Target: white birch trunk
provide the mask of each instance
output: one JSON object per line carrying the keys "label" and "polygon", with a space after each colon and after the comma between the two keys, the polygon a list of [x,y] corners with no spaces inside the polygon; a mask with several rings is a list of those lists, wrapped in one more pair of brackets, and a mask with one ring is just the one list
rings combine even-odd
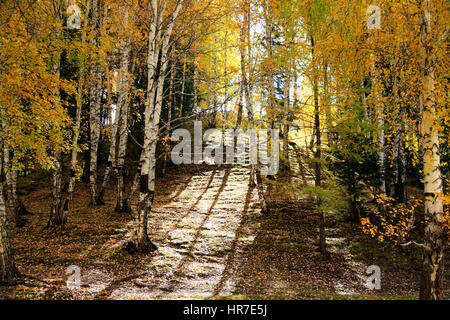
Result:
{"label": "white birch trunk", "polygon": [[[58,147],[55,152],[52,169],[53,175],[53,181],[52,196],[53,196],[50,215],[47,227],[64,224],[65,222],[62,216],[62,171],[63,167],[62,150]],[[61,70],[61,56],[60,52],[57,52],[54,58],[52,69],[53,74],[59,79]],[[57,101],[60,101],[60,91],[58,86],[55,86],[54,91],[55,97]],[[60,36],[60,31],[61,30],[57,29],[56,34],[56,40],[59,40]],[[55,18],[59,21],[61,21],[62,17],[58,16]],[[57,15],[60,13],[56,13]]]}
{"label": "white birch trunk", "polygon": [[[4,176],[1,172],[4,171],[3,164],[3,150],[7,147],[3,146],[0,150],[0,284],[1,282],[9,284],[13,283],[15,275],[17,273],[15,265],[12,251],[10,241],[10,236],[8,226],[4,193],[3,189],[4,183]],[[0,143],[6,145],[5,141],[3,141],[3,124],[1,124],[0,129]]]}
{"label": "white birch trunk", "polygon": [[443,299],[444,293],[444,251],[446,239],[443,229],[439,221],[443,216],[444,213],[442,197],[443,193],[443,188],[440,164],[440,148],[438,127],[436,124],[437,119],[436,104],[436,100],[434,90],[434,85],[435,75],[431,50],[433,50],[429,39],[432,32],[431,27],[431,13],[429,10],[430,4],[430,0],[426,0],[422,2],[423,8],[423,18],[421,26],[420,37],[423,46],[420,50],[421,65],[420,63],[423,87],[421,95],[423,103],[421,130],[423,142],[424,184],[425,206],[425,240],[424,238],[425,249],[423,255],[423,266],[420,296],[421,299]]}
{"label": "white birch trunk", "polygon": [[[174,55],[173,53],[175,49],[172,50],[171,66],[170,73],[169,96],[168,108],[167,127],[167,133],[166,137],[170,137],[171,132],[172,110],[174,103],[174,81],[176,61],[174,59]],[[169,151],[164,149],[164,161],[163,165],[162,174],[165,175],[167,164],[169,160]],[[184,81],[185,63],[184,61],[183,74],[183,84],[181,92],[183,96],[184,88]],[[180,109],[180,117],[181,119],[183,98],[181,98]],[[168,140],[166,143],[170,143]]]}
{"label": "white birch trunk", "polygon": [[[130,212],[131,208],[127,199],[125,189],[125,182],[126,172],[124,169],[128,138],[128,122],[130,103],[130,97],[131,75],[134,74],[135,64],[133,61],[130,70],[131,49],[133,38],[132,34],[130,34],[128,39],[124,41],[123,50],[123,54],[121,58],[121,69],[124,74],[120,79],[119,86],[119,96],[118,103],[120,106],[121,112],[118,133],[118,147],[116,165],[115,169],[117,180],[117,201],[115,211],[120,212]],[[125,12],[125,20],[127,23],[129,13]],[[134,26],[135,17],[133,16],[132,22]]]}
{"label": "white birch trunk", "polygon": [[382,104],[379,102],[378,83],[376,76],[376,67],[374,64],[373,69],[372,84],[372,88],[375,92],[375,97],[377,101],[376,114],[377,112],[378,136],[378,151],[379,173],[379,193],[386,194],[386,169],[385,164],[386,160],[385,149],[385,133],[384,128],[385,124],[384,115],[384,110]]}
{"label": "white birch trunk", "polygon": [[185,54],[183,61],[183,68],[181,89],[180,96],[179,114],[179,118],[182,118],[183,114],[184,99],[185,93],[186,75],[186,67],[187,63],[186,56]]}
{"label": "white birch trunk", "polygon": [[[244,90],[245,92],[245,99],[249,122],[249,130],[255,130],[254,119],[254,113],[251,95],[252,87],[250,79],[251,71],[251,49],[250,26],[250,4],[247,3],[244,22],[245,28],[247,59],[245,57],[245,51],[241,51],[241,59]],[[264,192],[264,187],[260,168],[258,164],[254,165],[252,162],[250,169],[250,187],[255,187],[255,177],[256,179],[256,185],[262,213],[269,214],[269,210]],[[252,152],[258,152],[252,149],[257,147],[253,146],[250,138],[250,146],[249,150],[250,154],[250,158],[252,158]]]}
{"label": "white birch trunk", "polygon": [[[98,205],[97,176],[98,150],[101,126],[100,122],[101,110],[101,105],[102,84],[100,63],[96,61],[92,64],[90,76],[91,77],[90,98],[90,113],[89,117],[90,133],[90,155],[89,178],[91,201],[91,205]],[[92,0],[92,19],[94,34],[92,38],[92,44],[98,46],[98,41],[100,25],[100,0]],[[95,59],[99,59],[99,57],[95,57]]]}
{"label": "white birch trunk", "polygon": [[[135,247],[140,252],[146,252],[153,251],[157,248],[150,240],[148,236],[147,226],[148,222],[148,215],[152,208],[155,192],[155,180],[156,146],[158,141],[159,125],[163,92],[163,86],[169,60],[168,56],[169,42],[171,34],[183,0],[178,1],[174,10],[171,15],[170,21],[164,33],[162,34],[160,23],[163,19],[164,10],[166,2],[163,3],[161,8],[157,0],[152,0],[153,18],[149,34],[149,48],[147,64],[148,74],[148,80],[147,95],[145,113],[145,135],[143,148],[141,156],[140,175],[140,186],[139,199],[136,218],[136,238]],[[158,78],[154,77],[157,66],[159,57],[161,57],[160,71]]]}
{"label": "white birch trunk", "polygon": [[[71,151],[70,174],[67,193],[67,197],[64,204],[63,209],[63,220],[67,221],[68,216],[72,213],[73,207],[73,195],[75,188],[77,167],[78,163],[78,142],[80,134],[81,119],[83,100],[83,95],[85,76],[86,67],[84,61],[84,56],[82,56],[80,60],[79,68],[78,83],[76,99],[76,108],[75,123],[73,129],[73,133]],[[87,19],[85,19],[82,32],[81,39],[82,46],[86,40]],[[87,0],[87,5],[86,14],[88,15],[90,11],[91,2]]]}

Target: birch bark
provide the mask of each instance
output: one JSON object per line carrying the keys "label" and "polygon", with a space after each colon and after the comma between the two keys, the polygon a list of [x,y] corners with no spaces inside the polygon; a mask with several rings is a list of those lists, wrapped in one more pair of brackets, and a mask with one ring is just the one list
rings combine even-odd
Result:
{"label": "birch bark", "polygon": [[436,98],[434,92],[434,84],[435,76],[433,56],[431,50],[433,50],[430,41],[432,30],[432,19],[430,9],[430,0],[422,1],[423,13],[420,29],[420,40],[423,45],[420,49],[420,68],[423,87],[421,93],[423,104],[421,129],[423,146],[425,213],[425,229],[422,278],[421,283],[420,298],[428,300],[443,299],[444,293],[444,251],[446,239],[443,229],[439,224],[439,221],[444,214],[442,197],[443,191],[442,177],[440,166],[440,151],[439,134],[437,126]]}

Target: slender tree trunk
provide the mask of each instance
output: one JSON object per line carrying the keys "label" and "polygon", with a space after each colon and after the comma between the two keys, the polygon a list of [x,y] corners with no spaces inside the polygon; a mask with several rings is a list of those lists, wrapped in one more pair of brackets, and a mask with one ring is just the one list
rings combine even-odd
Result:
{"label": "slender tree trunk", "polygon": [[[62,170],[64,165],[63,160],[62,150],[58,148],[55,152],[52,169],[53,173],[52,203],[51,208],[50,216],[47,225],[49,227],[57,225],[61,225],[65,223],[62,212]],[[61,56],[60,52],[57,52],[54,58],[52,69],[54,75],[58,78],[60,78],[61,68]],[[60,101],[60,91],[59,87],[55,86],[54,91],[55,97],[58,102]],[[56,39],[59,40],[60,36],[60,30],[56,30]],[[58,16],[58,21],[61,21],[62,17]]]}
{"label": "slender tree trunk", "polygon": [[[124,169],[126,154],[128,139],[128,121],[130,105],[130,92],[131,80],[130,76],[134,74],[136,64],[133,58],[130,70],[131,48],[133,40],[133,35],[130,33],[128,40],[124,42],[122,59],[121,60],[121,69],[124,74],[120,79],[119,94],[118,102],[121,106],[121,115],[118,136],[118,148],[116,165],[117,189],[117,202],[115,211],[120,212],[130,212],[131,210],[129,200],[126,195],[126,191],[125,182],[126,172]],[[128,21],[128,12],[126,12],[126,21]],[[135,16],[133,16],[132,22],[134,26]]]}
{"label": "slender tree trunk", "polygon": [[[172,55],[170,73],[169,96],[168,110],[167,127],[167,137],[170,137],[171,132],[172,110],[174,103],[174,85],[175,67],[175,63],[173,51],[172,50]],[[169,150],[164,150],[164,160],[163,165],[162,174],[165,175],[167,164],[169,160]],[[180,107],[180,117],[181,119],[182,110],[181,112],[183,102],[183,98],[181,98]],[[184,89],[184,85],[182,87],[181,93],[183,96]],[[184,61],[183,72],[185,72],[185,63]],[[166,143],[170,143],[170,141],[166,141]],[[184,78],[183,82],[184,83]]]}
{"label": "slender tree trunk", "polygon": [[[10,212],[13,216],[17,225],[18,219],[17,197],[16,189],[17,179],[17,171],[13,167],[10,160],[10,153],[9,146],[5,145],[3,152],[4,159],[3,161],[3,165],[5,169],[6,185],[6,192],[7,198],[6,203],[8,208]],[[5,130],[5,128],[2,129]]]}
{"label": "slender tree trunk", "polygon": [[[245,94],[245,101],[246,107],[248,114],[249,125],[249,129],[254,129],[254,125],[253,112],[251,102],[249,82],[248,76],[248,62],[250,61],[248,52],[249,46],[246,42],[247,42],[247,29],[249,25],[248,17],[247,13],[249,9],[249,3],[246,1],[245,6],[244,19],[240,34],[241,38],[240,41],[241,75],[241,93],[243,97]],[[255,169],[255,165],[252,163],[250,163],[250,176],[249,187],[256,187]],[[249,147],[250,159],[252,156],[254,146],[251,145],[251,139],[250,142],[250,149]],[[242,117],[242,109],[240,115],[238,114],[239,125]],[[235,146],[237,143],[237,136],[235,139]],[[243,99],[239,102],[243,104]]]}
{"label": "slender tree trunk", "polygon": [[385,128],[384,111],[383,106],[379,100],[379,94],[375,92],[377,92],[379,85],[377,79],[377,68],[375,63],[371,71],[373,72],[372,79],[372,90],[376,93],[377,107],[376,111],[377,115],[378,133],[378,151],[379,173],[379,189],[378,191],[382,194],[386,194],[386,169],[385,164],[386,160],[385,149],[385,135],[384,126]]}
{"label": "slender tree trunk", "polygon": [[[319,188],[321,187],[321,142],[320,119],[320,109],[318,101],[318,95],[319,94],[315,93],[315,117],[316,139],[315,164],[315,186]],[[319,212],[320,221],[319,226],[320,231],[319,234],[319,248],[323,256],[327,255],[326,248],[325,222],[323,209],[321,208],[322,202],[319,195],[317,198],[317,205]],[[316,86],[315,91],[318,90]]]}
{"label": "slender tree trunk", "polygon": [[[5,145],[3,155],[4,153],[4,162],[3,166],[5,170],[6,184],[6,191],[7,199],[6,203],[9,210],[12,215],[13,215],[15,223],[17,227],[21,227],[26,224],[26,220],[21,216],[27,214],[27,212],[24,205],[18,196],[17,191],[17,185],[18,173],[16,168],[14,164],[14,159],[15,155],[12,151],[12,159],[10,159],[10,152],[9,147]],[[5,132],[6,127],[2,128]]]}
{"label": "slender tree trunk", "polygon": [[[397,124],[394,134],[396,135],[394,141],[394,162],[392,166],[392,175],[390,181],[389,190],[388,190],[391,197],[397,197],[397,189],[399,185],[399,172],[400,168],[399,167],[400,139],[398,135],[399,135],[399,127]],[[395,198],[398,200],[399,202],[399,198]],[[399,121],[399,119],[396,120]]]}
{"label": "slender tree trunk", "polygon": [[183,114],[184,100],[185,93],[186,79],[186,71],[187,61],[186,63],[187,58],[185,54],[183,60],[183,66],[182,79],[180,96],[179,113],[179,118],[182,118]]}
{"label": "slender tree trunk", "polygon": [[331,146],[332,144],[332,115],[329,101],[328,82],[328,64],[325,60],[323,71],[323,106],[325,110],[326,116],[326,127],[327,146]]}
{"label": "slender tree trunk", "polygon": [[57,151],[53,165],[52,172],[53,170],[53,184],[52,193],[53,199],[51,207],[50,217],[48,222],[47,227],[55,226],[64,224],[65,222],[62,215],[62,170],[63,164],[61,151]]}
{"label": "slender tree trunk", "polygon": [[[90,152],[89,148],[85,150],[82,155],[82,169],[83,171],[81,179],[85,184],[89,184],[89,180],[90,162]],[[88,132],[90,132],[90,126],[88,121],[87,125],[88,129]],[[89,145],[89,140],[88,143]]]}
{"label": "slender tree trunk", "polygon": [[383,111],[380,103],[378,110],[378,123],[379,127],[378,138],[379,150],[378,154],[379,168],[379,173],[380,183],[379,187],[381,195],[382,194],[386,194],[386,170],[385,163],[386,159],[385,152],[385,145],[384,122],[384,117],[382,114]]}
{"label": "slender tree trunk", "polygon": [[294,68],[294,74],[293,97],[293,108],[295,111],[298,106],[298,77],[297,72]]}
{"label": "slender tree trunk", "polygon": [[[320,114],[319,94],[318,73],[318,64],[317,59],[315,53],[315,39],[311,34],[312,61],[313,67],[313,76],[312,74],[313,82],[314,104],[314,122],[315,144],[314,164],[315,178],[315,188],[321,188],[321,175],[322,171],[321,166],[321,137]],[[321,196],[317,196],[317,206],[319,213],[319,248],[322,256],[327,256],[326,246],[325,221],[324,212],[322,208],[322,201],[320,197]]]}
{"label": "slender tree trunk", "polygon": [[240,128],[242,123],[243,107],[243,87],[242,82],[239,86],[239,97],[237,115],[235,127],[235,131],[239,129]]}
{"label": "slender tree trunk", "polygon": [[139,175],[140,185],[136,219],[136,238],[134,244],[136,250],[142,253],[150,252],[156,250],[156,246],[151,242],[148,236],[148,215],[151,210],[154,198],[154,193],[149,188],[149,174],[151,157],[150,146],[150,142],[152,137],[151,126],[150,128],[151,113],[153,113],[155,98],[154,78],[158,62],[159,52],[158,47],[160,44],[158,40],[161,30],[158,30],[158,1],[152,0],[151,5],[151,9],[153,12],[153,20],[150,26],[148,46],[147,68],[148,72],[147,79],[147,94],[145,110],[145,131],[144,144],[141,153],[140,162],[138,170]]}
{"label": "slender tree trunk", "polygon": [[[149,239],[147,230],[148,224],[148,215],[152,208],[155,192],[155,178],[156,148],[158,140],[160,115],[161,111],[163,91],[163,86],[166,74],[169,59],[168,54],[169,42],[176,18],[183,2],[183,0],[178,1],[173,12],[172,12],[170,21],[163,35],[159,24],[163,19],[164,9],[160,8],[157,0],[152,0],[153,20],[149,34],[149,47],[147,63],[148,77],[148,81],[145,117],[145,132],[144,143],[141,157],[140,178],[140,186],[139,199],[136,218],[136,236],[135,247],[140,252],[146,252],[153,251],[157,248]],[[158,65],[158,58],[161,58],[159,74],[155,77],[154,71]]]}
{"label": "slender tree trunk", "polygon": [[[91,69],[90,77],[91,75],[90,100],[89,104],[90,106],[90,115],[89,119],[90,129],[90,153],[89,178],[91,201],[91,205],[98,205],[97,173],[98,169],[97,167],[98,163],[98,150],[100,137],[101,121],[101,98],[102,90],[101,67],[96,56]],[[93,26],[94,34],[91,40],[93,45],[99,46],[98,39],[99,35],[101,15],[100,12],[100,0],[92,0],[92,19],[91,19]]]}
{"label": "slender tree trunk", "polygon": [[224,101],[222,109],[222,127],[223,139],[225,139],[226,121],[227,114],[228,100],[228,73],[227,68],[228,60],[227,62],[228,57],[227,53],[228,49],[228,30],[225,31],[224,44]]}
{"label": "slender tree trunk", "polygon": [[[80,134],[81,120],[83,101],[84,85],[86,68],[85,63],[85,57],[83,54],[80,59],[79,68],[78,83],[76,99],[76,108],[75,123],[73,129],[72,145],[71,150],[70,175],[68,184],[67,197],[63,207],[63,220],[67,221],[68,216],[73,212],[73,195],[75,188],[77,170],[78,160],[78,142]],[[86,40],[87,18],[84,23],[81,38],[82,46]],[[90,11],[90,6],[91,2],[87,0],[87,5],[86,14],[88,15]]]}
{"label": "slender tree trunk", "polygon": [[199,75],[198,64],[197,56],[198,54],[197,50],[198,32],[198,24],[197,20],[195,20],[194,24],[194,45],[193,43],[194,48],[193,53],[194,56],[193,61],[193,93],[193,112],[195,115],[195,119],[198,120],[199,118],[198,97],[198,79]]}
{"label": "slender tree trunk", "polygon": [[398,191],[397,199],[398,198],[400,202],[405,203],[408,201],[407,184],[406,186],[407,181],[406,152],[405,153],[406,148],[405,143],[405,116],[402,111],[400,123],[401,122],[400,128],[401,132],[400,136],[399,155],[399,176],[397,189]]}
{"label": "slender tree trunk", "polygon": [[6,211],[5,202],[3,190],[3,179],[0,185],[0,282],[8,283],[12,283],[17,272],[15,266],[14,259],[10,243],[10,239]]}
{"label": "slender tree trunk", "polygon": [[[402,107],[400,99],[399,78],[396,72],[394,72],[393,76],[393,83],[392,90],[393,102],[392,106],[394,109],[393,115],[394,113],[395,125],[393,129],[394,141],[393,151],[394,157],[392,165],[391,163],[392,172],[391,177],[389,180],[390,183],[388,192],[391,197],[395,197],[397,201],[401,201],[399,193],[398,193],[400,185],[400,173],[401,169],[400,158],[402,133],[401,128],[402,111]],[[396,58],[392,58],[390,65],[391,69],[396,69],[396,65],[397,63]]]}
{"label": "slender tree trunk", "polygon": [[214,44],[214,70],[213,91],[213,109],[211,121],[210,127],[211,126],[212,128],[216,128],[217,113],[217,109],[218,99],[217,100],[218,92],[218,53],[217,42],[217,38],[215,35]]}
{"label": "slender tree trunk", "polygon": [[406,159],[405,148],[406,150],[405,141],[405,108],[401,94],[401,84],[399,83],[401,80],[399,76],[395,74],[395,81],[394,90],[395,100],[398,101],[398,121],[397,130],[395,144],[397,149],[396,150],[395,168],[396,172],[395,177],[395,184],[394,188],[395,192],[395,196],[398,201],[402,203],[406,203],[407,199],[406,176]]}
{"label": "slender tree trunk", "polygon": [[129,191],[126,195],[125,201],[126,201],[129,206],[131,202],[131,200],[139,185],[140,181],[141,170],[144,154],[142,149],[139,163],[139,164],[135,173],[133,179],[130,190]]}
{"label": "slender tree trunk", "polygon": [[211,61],[208,61],[208,75],[207,84],[208,82],[207,95],[207,108],[209,112],[208,114],[209,120],[208,118],[209,124],[208,122],[209,127],[216,127],[213,123],[215,118],[215,112],[212,100],[212,91],[213,85],[211,79],[209,76],[211,73]]}
{"label": "slender tree trunk", "polygon": [[[4,193],[3,189],[4,183],[4,172],[6,172],[3,163],[3,151],[7,148],[4,145],[0,150],[0,283],[12,284],[17,273],[17,269],[16,269],[13,255],[10,242],[10,236],[8,226]],[[1,144],[6,145],[5,141],[3,141],[3,122],[0,126],[0,134]]]}
{"label": "slender tree trunk", "polygon": [[425,0],[422,2],[423,8],[423,15],[420,30],[420,38],[423,46],[420,50],[421,66],[421,73],[423,88],[421,92],[423,104],[421,130],[423,142],[424,182],[425,208],[425,240],[424,238],[425,249],[423,255],[423,266],[420,295],[420,299],[429,300],[444,299],[444,249],[446,245],[446,237],[440,221],[444,214],[442,197],[443,193],[443,188],[441,171],[440,166],[440,150],[438,126],[436,124],[437,120],[436,104],[436,100],[434,92],[434,82],[435,78],[434,63],[432,55],[433,46],[430,44],[431,24],[430,0]]}
{"label": "slender tree trunk", "polygon": [[114,121],[111,127],[111,139],[107,165],[105,169],[103,180],[98,190],[96,203],[99,205],[104,205],[104,194],[106,189],[108,185],[111,174],[112,169],[116,167],[116,157],[117,143],[119,138],[118,135],[118,127],[121,120],[122,112],[121,108],[121,104],[117,103],[115,111],[115,116]]}
{"label": "slender tree trunk", "polygon": [[284,110],[283,133],[283,152],[285,158],[283,162],[283,166],[284,170],[288,171],[290,167],[289,162],[289,138],[290,124],[289,120],[290,110],[290,84],[291,80],[290,67],[289,65],[286,70],[285,80],[284,95]]}
{"label": "slender tree trunk", "polygon": [[359,224],[361,219],[360,208],[359,204],[356,184],[357,182],[354,169],[350,163],[349,162],[346,166],[347,174],[347,178],[349,182],[348,190],[349,190],[350,195],[350,199],[351,215],[352,221]]}
{"label": "slender tree trunk", "polygon": [[275,110],[276,99],[275,95],[274,72],[272,64],[273,64],[273,60],[272,27],[272,16],[269,2],[268,0],[264,0],[264,8],[265,34],[265,38],[266,46],[268,61],[268,65],[264,66],[267,68],[266,74],[268,95],[268,108],[267,112],[270,125],[273,130],[275,127],[275,116],[274,118]]}
{"label": "slender tree trunk", "polygon": [[[246,3],[245,22],[244,20],[247,52],[247,59],[245,59],[245,50],[244,52],[243,67],[243,81],[245,93],[245,98],[249,122],[249,129],[253,131],[255,130],[254,119],[254,114],[251,96],[252,88],[250,79],[251,73],[251,48],[250,27],[251,15],[249,2]],[[270,213],[264,192],[264,188],[260,166],[256,164],[251,163],[250,182],[250,186],[253,187],[255,183],[255,176],[256,178],[256,185],[262,213],[266,214]],[[257,153],[256,146],[253,146],[250,138],[250,158],[252,158],[252,154],[253,152]]]}
{"label": "slender tree trunk", "polygon": [[128,126],[129,100],[128,95],[121,109],[122,109],[121,123],[119,130],[119,145],[118,150],[116,167],[117,187],[117,197],[116,212],[130,212],[129,202],[127,199],[125,191],[125,176],[126,171],[124,169],[126,153],[128,138]]}

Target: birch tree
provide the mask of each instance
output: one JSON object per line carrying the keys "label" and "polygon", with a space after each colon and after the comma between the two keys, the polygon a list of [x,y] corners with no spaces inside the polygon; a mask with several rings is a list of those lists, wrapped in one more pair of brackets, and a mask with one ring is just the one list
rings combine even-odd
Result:
{"label": "birch tree", "polygon": [[[8,226],[4,193],[4,174],[0,174],[0,282],[12,283],[17,272],[11,247],[10,240],[9,230]],[[0,170],[3,171],[3,150],[0,150]],[[1,126],[0,130],[3,131],[3,126]],[[3,132],[1,132],[0,139],[3,135]],[[3,145],[5,141],[0,141]]]}
{"label": "birch tree", "polygon": [[156,246],[151,242],[148,236],[147,226],[148,222],[148,215],[152,208],[155,194],[155,178],[156,148],[158,140],[159,126],[163,92],[163,86],[168,65],[169,60],[168,53],[172,31],[177,17],[183,4],[184,0],[178,0],[173,4],[167,0],[160,2],[156,0],[152,0],[150,4],[151,18],[148,43],[147,72],[148,72],[147,94],[145,106],[145,134],[143,148],[141,153],[140,166],[140,186],[138,204],[136,218],[136,238],[134,244],[136,248],[139,252],[147,252],[155,250]]}
{"label": "birch tree", "polygon": [[[79,58],[78,83],[76,97],[76,107],[75,122],[73,126],[73,131],[70,162],[70,173],[67,192],[67,196],[63,208],[63,217],[62,221],[67,221],[67,218],[73,210],[73,194],[75,189],[75,185],[77,177],[79,144],[78,144],[80,135],[81,119],[85,86],[86,70],[86,56],[84,51],[82,51]],[[83,47],[86,41],[86,37],[88,24],[88,18],[90,11],[92,1],[88,0],[86,4],[86,9],[81,33],[81,46]]]}
{"label": "birch tree", "polygon": [[[90,109],[89,118],[90,138],[89,142],[90,148],[89,173],[89,180],[91,200],[91,205],[96,205],[100,204],[98,201],[97,178],[98,172],[98,151],[100,136],[101,118],[100,120],[101,112],[102,86],[102,74],[98,53],[91,55],[91,59],[92,63],[90,73],[90,84],[89,103]],[[101,23],[101,0],[92,0],[92,15],[91,19],[92,27],[91,43],[92,47],[99,47],[99,42]]]}
{"label": "birch tree", "polygon": [[[442,198],[443,194],[443,184],[440,166],[440,145],[438,128],[436,124],[437,116],[435,90],[435,73],[434,46],[431,42],[433,38],[431,4],[429,0],[421,1],[420,41],[422,45],[419,49],[419,59],[420,73],[423,86],[420,95],[423,102],[421,113],[422,117],[421,126],[423,149],[423,163],[425,207],[425,229],[422,277],[420,299],[442,299],[444,294],[443,282],[444,278],[444,259],[445,235],[439,222],[444,215],[444,211]],[[444,31],[448,34],[449,30]]]}
{"label": "birch tree", "polygon": [[[53,195],[50,215],[47,227],[64,224],[65,223],[62,210],[62,196],[63,178],[62,174],[63,164],[63,151],[59,148],[55,151],[52,168],[53,180],[52,197]],[[61,34],[62,10],[63,10],[62,1],[54,1],[54,14],[56,23],[55,34],[54,38],[56,43],[60,41]],[[53,53],[52,70],[55,77],[59,79],[61,76],[61,53],[58,49]],[[53,86],[56,104],[59,104],[61,99],[59,86]]]}

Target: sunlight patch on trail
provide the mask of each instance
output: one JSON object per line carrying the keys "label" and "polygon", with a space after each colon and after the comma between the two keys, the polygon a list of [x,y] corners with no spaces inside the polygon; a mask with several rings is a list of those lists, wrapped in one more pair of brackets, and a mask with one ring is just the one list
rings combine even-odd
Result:
{"label": "sunlight patch on trail", "polygon": [[156,206],[149,217],[149,235],[158,248],[148,267],[148,275],[138,278],[134,282],[125,284],[113,291],[110,298],[115,299],[190,299],[205,298],[217,295],[232,295],[237,281],[233,276],[233,272],[239,265],[244,248],[254,241],[259,226],[254,218],[260,215],[260,210],[256,209],[258,201],[256,189],[249,190],[248,183],[249,174],[247,169],[236,167],[217,169],[205,175],[194,176],[180,193],[178,189],[168,196],[179,195],[168,203]]}

